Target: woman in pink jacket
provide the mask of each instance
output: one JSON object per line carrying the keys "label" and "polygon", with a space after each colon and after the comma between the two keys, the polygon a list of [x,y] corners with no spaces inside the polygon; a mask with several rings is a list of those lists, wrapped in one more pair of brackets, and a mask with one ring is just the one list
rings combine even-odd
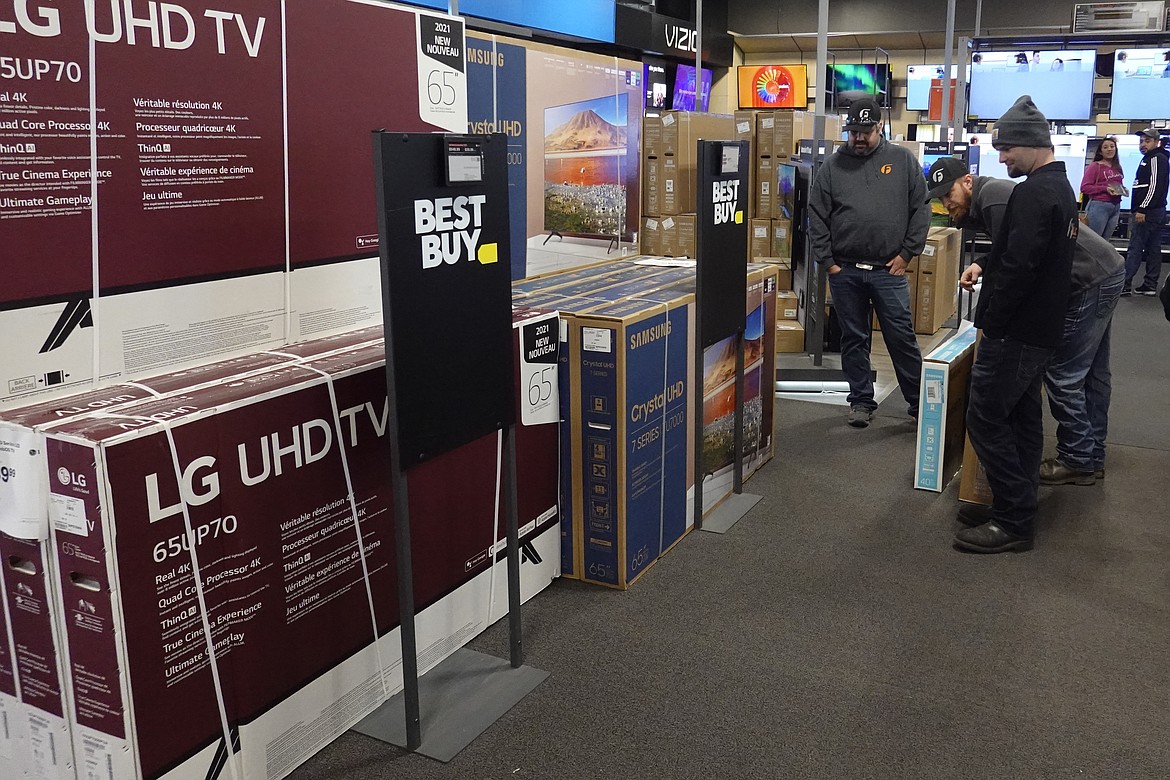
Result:
{"label": "woman in pink jacket", "polygon": [[1086,167],[1080,188],[1083,195],[1088,199],[1085,211],[1088,225],[1093,231],[1106,238],[1112,235],[1117,225],[1120,209],[1121,196],[1127,193],[1122,181],[1124,176],[1118,157],[1116,140],[1112,137],[1106,137],[1100,143],[1092,162]]}

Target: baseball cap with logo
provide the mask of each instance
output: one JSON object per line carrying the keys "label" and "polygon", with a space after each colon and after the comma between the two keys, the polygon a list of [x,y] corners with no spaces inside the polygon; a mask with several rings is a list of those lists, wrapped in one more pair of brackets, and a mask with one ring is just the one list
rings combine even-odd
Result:
{"label": "baseball cap with logo", "polygon": [[934,162],[927,173],[926,179],[929,190],[929,198],[933,199],[942,197],[948,193],[956,181],[969,173],[968,166],[959,159],[952,157],[943,157]]}
{"label": "baseball cap with logo", "polygon": [[863,98],[852,103],[848,111],[845,129],[849,131],[868,131],[881,122],[881,109],[873,98]]}

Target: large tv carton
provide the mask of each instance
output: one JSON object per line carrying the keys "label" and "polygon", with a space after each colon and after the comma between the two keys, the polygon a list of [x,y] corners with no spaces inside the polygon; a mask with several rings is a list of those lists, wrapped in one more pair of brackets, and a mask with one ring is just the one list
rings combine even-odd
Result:
{"label": "large tv carton", "polygon": [[11,775],[47,780],[72,780],[77,776],[68,714],[69,706],[60,632],[54,561],[48,543],[40,540],[19,539],[0,532],[0,555],[3,571],[0,575],[4,597],[4,621],[7,631],[3,640],[12,653],[3,664],[12,672],[0,697],[3,702],[4,715],[11,730],[3,742],[10,751],[4,761],[22,773]]}
{"label": "large tv carton", "polygon": [[643,217],[640,245],[642,253],[650,255],[663,255],[665,244],[665,231],[661,229],[659,217]]}
{"label": "large tv carton", "polygon": [[776,323],[776,345],[775,349],[777,353],[801,353],[805,351],[805,331],[802,325],[796,320],[778,319]]}
{"label": "large tv carton", "polygon": [[661,227],[664,237],[662,254],[669,257],[685,257],[695,259],[697,250],[696,243],[696,218],[694,214],[664,217],[661,222]]}
{"label": "large tv carton", "polygon": [[914,315],[915,333],[927,335],[935,333],[956,314],[958,305],[958,284],[962,234],[959,229],[947,227],[935,227],[930,230],[923,252],[916,259],[917,273]]}
{"label": "large tv carton", "polygon": [[960,484],[959,499],[963,502],[989,506],[993,504],[993,495],[987,480],[986,473],[970,441],[970,437],[966,436],[964,442]]}
{"label": "large tv carton", "polygon": [[974,357],[976,330],[971,323],[964,323],[953,337],[924,357],[921,371],[918,434],[915,457],[915,488],[941,493],[961,467],[966,430],[965,422],[971,369]]}
{"label": "large tv carton", "polygon": [[775,174],[776,158],[765,155],[756,155],[754,169],[755,187],[753,191],[752,210],[755,217],[762,219],[770,219],[774,210],[775,188]]}
{"label": "large tv carton", "polygon": [[676,155],[694,167],[698,140],[737,140],[736,121],[732,115],[681,111],[667,111],[656,117],[647,117],[643,126],[644,142],[644,154],[648,156]]}
{"label": "large tv carton", "polygon": [[[231,758],[222,738],[209,665],[214,654],[223,684],[227,713],[247,777],[280,778],[400,687],[391,500],[388,495],[384,348],[377,344],[239,378],[210,388],[138,404],[119,416],[75,421],[49,434],[48,447],[53,479],[53,543],[61,572],[80,767],[96,778],[203,776]],[[484,627],[496,606],[488,597],[501,549],[496,506],[499,441],[493,434],[409,472],[421,669],[430,668]],[[522,514],[525,574],[542,558],[546,569],[556,567],[555,460],[543,451],[547,507],[528,520]],[[191,514],[215,653],[209,652],[195,593],[195,567],[183,534],[183,503]],[[182,489],[177,485],[163,421],[172,427],[182,471]],[[175,700],[184,701],[185,719],[167,718]],[[352,484],[358,524],[346,497]]]}
{"label": "large tv carton", "polygon": [[772,256],[771,219],[750,219],[749,224],[749,262],[762,261]]}
{"label": "large tv carton", "polygon": [[16,778],[25,776],[27,760],[27,742],[25,734],[23,709],[20,700],[15,665],[15,652],[12,646],[8,623],[8,609],[4,571],[5,565],[0,561],[0,773],[7,778]]}
{"label": "large tv carton", "polygon": [[622,589],[628,588],[668,549],[688,532],[693,523],[685,510],[692,438],[687,401],[692,367],[691,344],[693,297],[676,299],[669,304],[640,300],[622,301],[568,318],[572,404],[576,411],[572,429],[574,570],[586,581]]}

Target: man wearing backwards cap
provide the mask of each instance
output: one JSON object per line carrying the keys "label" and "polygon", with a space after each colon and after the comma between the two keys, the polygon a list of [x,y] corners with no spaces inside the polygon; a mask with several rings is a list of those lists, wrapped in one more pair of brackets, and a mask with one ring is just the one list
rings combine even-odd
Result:
{"label": "man wearing backwards cap", "polygon": [[1139,147],[1143,154],[1143,158],[1137,169],[1132,190],[1131,210],[1133,221],[1131,226],[1126,263],[1127,278],[1123,295],[1130,296],[1132,282],[1143,262],[1147,266],[1144,281],[1134,292],[1151,296],[1156,295],[1161,267],[1161,231],[1166,222],[1167,190],[1170,179],[1170,158],[1160,144],[1160,134],[1156,128],[1148,127],[1139,133]]}
{"label": "man wearing backwards cap", "polygon": [[[1057,458],[1042,461],[1040,469],[1041,483],[1091,485],[1104,476],[1104,456],[1111,388],[1109,362],[1111,321],[1125,278],[1125,261],[1110,243],[1092,230],[1081,229],[1078,233],[1072,264],[1072,294],[1065,314],[1063,339],[1045,373],[1044,382],[1050,408],[1057,425]],[[940,198],[957,226],[981,229],[995,240],[1001,231],[1003,216],[1016,184],[1010,180],[970,175],[966,164],[954,158],[942,158],[933,164],[927,175],[931,198]],[[960,284],[969,291],[982,271],[982,257],[966,269]],[[959,519],[969,524],[979,517],[979,524],[991,518],[965,507]]]}
{"label": "man wearing backwards cap", "polygon": [[967,424],[971,442],[985,470],[994,497],[990,521],[957,532],[955,545],[970,551],[992,553],[1032,548],[1043,445],[1041,387],[1044,370],[1062,339],[1072,287],[1071,270],[1079,224],[1076,203],[1063,163],[1055,160],[1048,122],[1026,94],[1004,113],[993,129],[992,142],[1011,177],[1028,176],[1011,192],[990,252],[982,266],[983,284],[974,320],[983,333],[972,372]]}
{"label": "man wearing backwards cap", "polygon": [[917,417],[919,376],[922,362],[910,315],[908,284],[904,274],[909,261],[923,250],[931,218],[921,166],[907,149],[887,143],[880,133],[881,109],[873,99],[863,98],[850,106],[846,126],[850,139],[822,164],[811,189],[809,204],[809,236],[813,259],[827,270],[833,301],[842,329],[841,366],[850,387],[848,424],[861,429],[869,425],[876,407],[869,355],[872,330],[871,310],[876,312],[910,416]]}

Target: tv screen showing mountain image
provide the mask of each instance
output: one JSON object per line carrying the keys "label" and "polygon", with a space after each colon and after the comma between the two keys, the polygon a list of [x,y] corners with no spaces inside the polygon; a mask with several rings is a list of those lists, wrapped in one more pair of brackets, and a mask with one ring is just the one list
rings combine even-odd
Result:
{"label": "tv screen showing mountain image", "polygon": [[545,230],[567,235],[590,236],[612,236],[621,234],[625,226],[627,165],[637,163],[627,163],[627,94],[622,93],[584,101],[546,108],[544,113],[545,197]]}

